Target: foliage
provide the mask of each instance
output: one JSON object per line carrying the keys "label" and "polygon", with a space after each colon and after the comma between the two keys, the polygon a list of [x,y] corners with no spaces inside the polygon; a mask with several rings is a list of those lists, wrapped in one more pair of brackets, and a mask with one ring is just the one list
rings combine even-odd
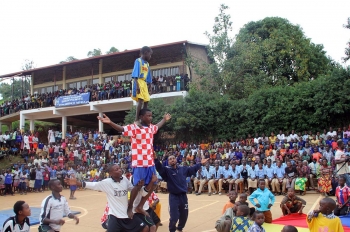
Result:
{"label": "foliage", "polygon": [[[261,133],[270,134],[273,130],[276,134],[279,130],[288,131],[294,129],[297,131],[312,130],[313,132],[320,131],[330,126],[337,127],[342,127],[349,124],[350,112],[350,68],[345,69],[340,66],[328,74],[320,76],[314,80],[302,83],[298,83],[288,86],[278,86],[257,90],[245,99],[232,99],[228,94],[213,93],[209,94],[200,90],[191,89],[188,96],[183,99],[178,99],[174,104],[166,106],[161,100],[156,99],[152,99],[149,107],[153,112],[154,118],[153,122],[158,122],[165,111],[172,113],[172,119],[160,133],[165,132],[173,132],[176,140],[199,141],[207,139],[230,139],[243,137],[249,134]],[[126,120],[128,123],[134,121],[135,109],[128,113]]]}
{"label": "foliage", "polygon": [[10,83],[4,82],[0,83],[0,93],[2,94],[3,100],[10,100],[20,98],[24,95],[28,94],[30,90],[30,81],[26,78],[18,78],[14,77],[16,78],[11,79]]}
{"label": "foliage", "polygon": [[27,58],[22,66],[22,70],[30,70],[36,68],[36,66],[33,60],[29,60]]}
{"label": "foliage", "polygon": [[101,49],[99,48],[97,49],[93,49],[93,50],[88,52],[87,56],[90,57],[98,56],[102,55]]}
{"label": "foliage", "polygon": [[[350,59],[350,41],[347,42],[347,47],[345,49],[345,57],[343,57],[343,61],[346,62]],[[348,21],[346,25],[344,25],[344,28],[349,29],[350,29],[350,16],[347,21]]]}
{"label": "foliage", "polygon": [[78,59],[73,56],[71,56],[67,57],[68,58],[64,61],[61,61],[59,62],[60,64],[73,61],[78,60]]}
{"label": "foliage", "polygon": [[114,53],[119,52],[119,50],[113,46],[113,47],[110,48],[109,51],[106,52],[106,54],[110,54]]}
{"label": "foliage", "polygon": [[215,21],[213,28],[213,34],[205,33],[209,39],[208,52],[208,56],[212,62],[208,65],[197,60],[189,54],[188,62],[194,69],[196,73],[200,76],[199,81],[200,88],[206,91],[227,94],[235,99],[240,99],[245,98],[257,90],[274,86],[284,86],[293,85],[300,82],[307,82],[325,74],[333,68],[331,59],[327,58],[323,49],[323,45],[317,45],[312,43],[310,39],[305,36],[301,28],[297,25],[293,25],[286,19],[275,17],[266,18],[262,20],[246,24],[234,38],[231,38],[229,34],[232,24],[230,20],[230,16],[224,12],[229,8],[225,5],[221,5],[220,12]]}

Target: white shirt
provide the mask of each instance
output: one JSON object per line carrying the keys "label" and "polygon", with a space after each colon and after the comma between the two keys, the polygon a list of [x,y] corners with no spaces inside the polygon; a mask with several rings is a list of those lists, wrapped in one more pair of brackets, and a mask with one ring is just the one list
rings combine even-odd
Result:
{"label": "white shirt", "polygon": [[277,137],[280,141],[285,139],[284,134],[278,134]]}
{"label": "white shirt", "polygon": [[[42,224],[44,219],[49,215],[50,220],[58,220],[63,218],[63,214],[68,216],[71,212],[66,199],[64,196],[61,196],[60,199],[55,199],[53,195],[49,195],[49,196],[45,198],[42,202],[41,207],[41,212],[39,218],[40,224]],[[53,224],[49,224],[49,225],[52,229],[56,231],[60,231],[61,225]]]}
{"label": "white shirt", "polygon": [[0,134],[0,142],[3,142],[3,136],[4,135]]}
{"label": "white shirt", "polygon": [[22,227],[20,227],[20,224],[16,221],[16,217],[14,216],[9,218],[4,222],[4,225],[1,231],[21,232],[29,232],[30,230],[29,218],[25,218],[24,223]]}
{"label": "white shirt", "polygon": [[298,135],[296,134],[291,134],[289,135],[290,139],[295,139],[293,140],[298,139],[299,139]]}
{"label": "white shirt", "polygon": [[337,135],[337,132],[336,131],[330,132],[331,131],[327,132],[326,136],[329,137],[327,136],[331,136],[331,138],[332,138]]}
{"label": "white shirt", "polygon": [[128,204],[128,191],[131,191],[133,188],[133,186],[127,178],[123,175],[120,182],[115,182],[112,178],[108,178],[103,180],[99,182],[86,182],[86,188],[94,190],[99,191],[105,192],[107,196],[107,201],[109,205],[109,210],[108,214],[110,214],[118,218],[124,219],[128,218],[127,212]]}
{"label": "white shirt", "polygon": [[[337,174],[340,175],[342,174],[349,173],[349,169],[348,164],[341,163],[336,165],[336,169],[339,170]],[[342,151],[338,149],[335,154],[335,160],[338,160],[342,158],[345,158],[345,153]]]}

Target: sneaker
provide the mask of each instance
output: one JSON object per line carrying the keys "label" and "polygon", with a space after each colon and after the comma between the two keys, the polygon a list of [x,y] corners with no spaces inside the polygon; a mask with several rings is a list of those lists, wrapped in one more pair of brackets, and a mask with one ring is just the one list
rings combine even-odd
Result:
{"label": "sneaker", "polygon": [[215,193],[217,192],[213,192],[213,195],[217,194]]}
{"label": "sneaker", "polygon": [[211,196],[212,194],[213,193],[208,193],[208,196]]}
{"label": "sneaker", "polygon": [[221,191],[220,193],[219,191],[219,195],[222,195]]}
{"label": "sneaker", "polygon": [[202,194],[200,193],[196,193],[197,196]]}

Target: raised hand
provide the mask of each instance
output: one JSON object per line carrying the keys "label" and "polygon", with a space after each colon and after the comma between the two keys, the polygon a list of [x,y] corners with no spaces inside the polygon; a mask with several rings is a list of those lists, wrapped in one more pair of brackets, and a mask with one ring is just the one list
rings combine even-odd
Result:
{"label": "raised hand", "polygon": [[171,119],[171,115],[168,113],[164,113],[166,114],[162,117],[167,121],[169,121]]}
{"label": "raised hand", "polygon": [[97,116],[97,119],[106,124],[112,123],[111,122],[111,120],[104,114],[103,113],[103,117]]}
{"label": "raised hand", "polygon": [[205,165],[209,159],[209,158],[205,159],[202,159],[201,162],[202,165]]}

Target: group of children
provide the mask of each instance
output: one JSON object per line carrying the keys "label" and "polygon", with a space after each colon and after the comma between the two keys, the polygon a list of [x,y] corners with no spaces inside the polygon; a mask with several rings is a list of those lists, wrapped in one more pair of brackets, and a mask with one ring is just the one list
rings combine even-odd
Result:
{"label": "group of children", "polygon": [[[265,180],[259,180],[259,188],[252,193],[248,198],[250,202],[255,208],[248,208],[247,196],[245,193],[241,193],[237,202],[237,193],[234,191],[230,191],[228,195],[229,199],[229,203],[226,203],[222,211],[223,216],[216,223],[215,229],[219,232],[241,232],[245,231],[252,232],[265,232],[265,230],[262,226],[264,222],[268,223],[272,223],[272,217],[270,209],[275,201],[275,196],[265,186]],[[324,198],[320,201],[320,205],[319,209],[310,212],[307,217],[307,223],[311,232],[326,231],[331,231],[344,232],[341,221],[334,213],[342,210],[345,205],[347,207],[349,201],[349,200],[336,199],[344,202],[338,204],[331,198]],[[297,228],[291,225],[286,225],[282,230],[282,232],[298,232]],[[343,182],[345,182],[344,178],[340,177],[340,189],[346,187]],[[292,197],[294,190],[290,188],[288,192],[290,196],[285,197]],[[302,213],[303,206],[297,212]],[[281,203],[281,209],[283,209]]]}

